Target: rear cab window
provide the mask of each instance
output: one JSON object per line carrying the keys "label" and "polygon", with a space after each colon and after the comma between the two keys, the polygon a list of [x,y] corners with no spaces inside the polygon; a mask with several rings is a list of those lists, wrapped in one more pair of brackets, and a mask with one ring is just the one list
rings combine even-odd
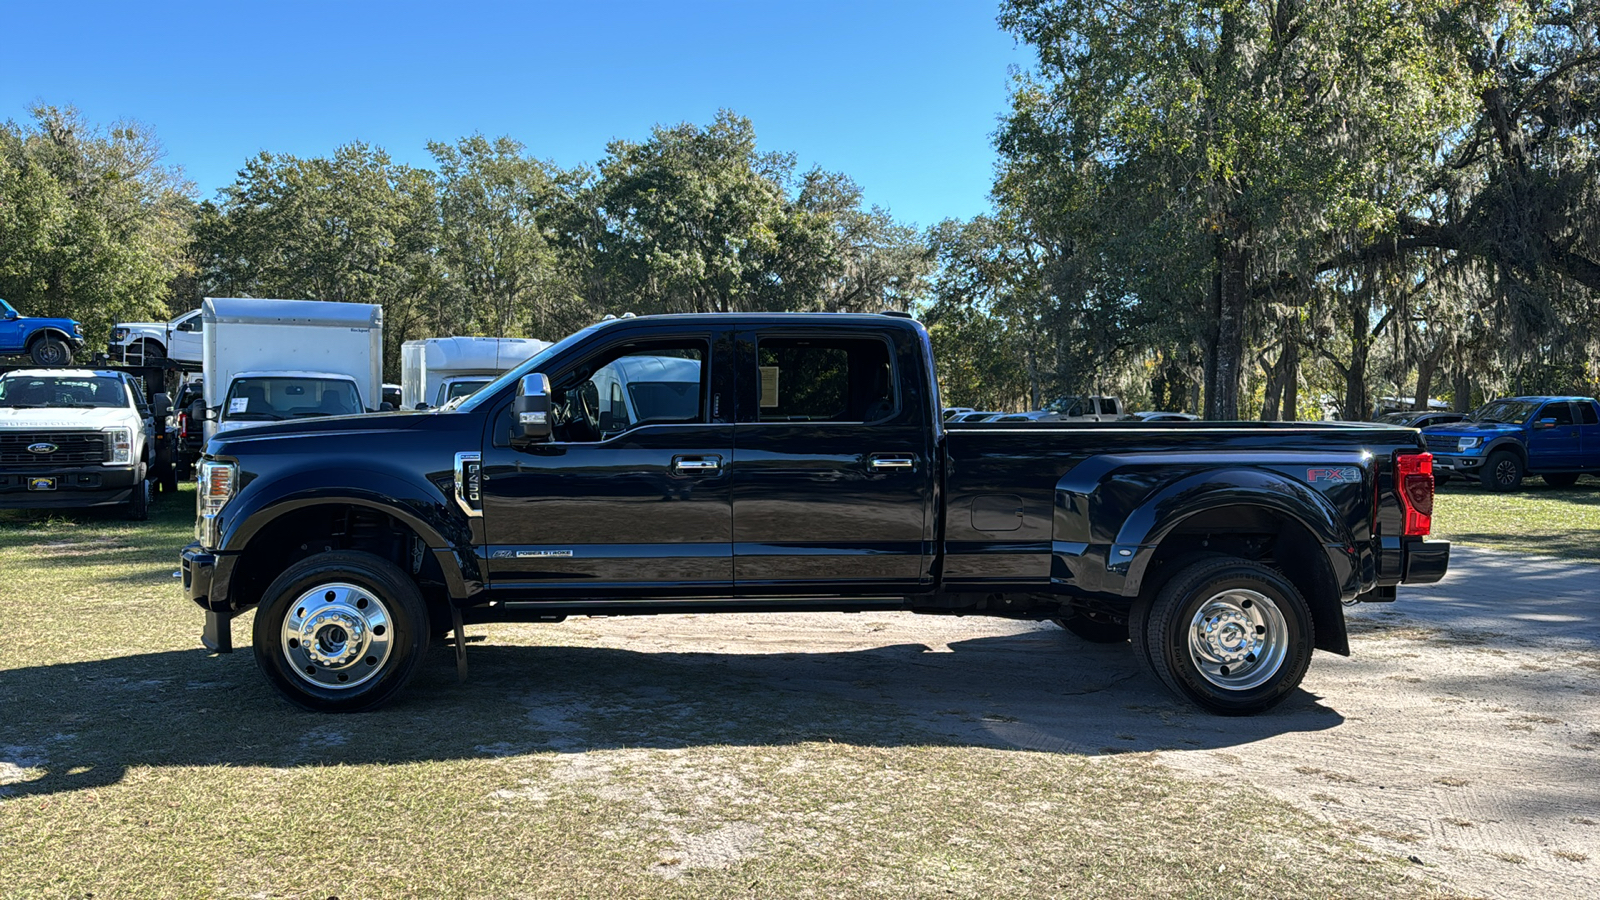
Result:
{"label": "rear cab window", "polygon": [[888,343],[876,337],[757,335],[756,345],[758,389],[756,422],[817,422],[869,424],[891,419],[900,408],[899,382]]}

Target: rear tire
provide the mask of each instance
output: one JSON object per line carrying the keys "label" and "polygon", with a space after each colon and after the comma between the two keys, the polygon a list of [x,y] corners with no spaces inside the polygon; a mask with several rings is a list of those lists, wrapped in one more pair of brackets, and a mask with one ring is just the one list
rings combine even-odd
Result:
{"label": "rear tire", "polygon": [[1569,488],[1576,484],[1580,476],[1579,473],[1548,473],[1541,475],[1542,480],[1551,487],[1560,489]]}
{"label": "rear tire", "polygon": [[1520,488],[1524,475],[1523,463],[1516,454],[1508,451],[1499,451],[1490,455],[1483,465],[1480,477],[1481,485],[1491,490],[1502,492],[1514,491]]}
{"label": "rear tire", "polygon": [[1269,709],[1298,687],[1308,668],[1314,644],[1312,617],[1308,605],[1291,582],[1270,566],[1240,558],[1226,557],[1194,563],[1173,576],[1153,599],[1143,640],[1154,671],[1173,693],[1215,714],[1250,715]]}
{"label": "rear tire", "polygon": [[66,343],[58,338],[47,335],[36,340],[31,346],[29,352],[30,358],[34,364],[40,367],[58,367],[67,366],[72,363],[72,352]]}
{"label": "rear tire", "polygon": [[1122,643],[1128,641],[1130,632],[1127,624],[1117,621],[1102,613],[1092,612],[1070,608],[1064,608],[1062,615],[1053,620],[1056,624],[1080,638],[1091,643],[1108,644]]}
{"label": "rear tire", "polygon": [[269,682],[289,702],[312,711],[351,712],[374,709],[392,699],[412,678],[430,643],[427,605],[415,583],[394,564],[373,554],[356,551],[332,551],[311,556],[290,566],[268,586],[254,620],[253,642],[256,661]]}

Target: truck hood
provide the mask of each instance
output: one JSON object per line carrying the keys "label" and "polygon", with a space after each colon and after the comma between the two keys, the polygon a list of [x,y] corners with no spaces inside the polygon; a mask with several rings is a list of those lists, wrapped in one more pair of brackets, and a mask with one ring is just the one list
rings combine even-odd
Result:
{"label": "truck hood", "polygon": [[143,329],[164,330],[168,327],[170,323],[145,322],[135,322],[133,323],[117,323],[113,328],[134,329]]}
{"label": "truck hood", "polygon": [[375,434],[408,430],[427,418],[427,414],[407,411],[365,413],[340,416],[310,417],[272,422],[255,422],[241,423],[214,436],[207,451],[213,455],[232,455],[236,445],[256,440],[276,440],[302,438],[317,438],[333,433],[371,432]]}
{"label": "truck hood", "polygon": [[77,323],[70,318],[48,317],[38,317],[22,316],[16,320],[31,328],[37,328],[47,326],[52,326],[60,329],[70,335],[78,335],[74,330]]}
{"label": "truck hood", "polygon": [[1454,437],[1482,437],[1485,442],[1499,436],[1518,433],[1522,430],[1521,426],[1495,422],[1464,422],[1459,422],[1432,426],[1422,429],[1423,435]]}
{"label": "truck hood", "polygon": [[74,409],[70,408],[19,408],[0,407],[0,429],[7,430],[30,429],[97,429],[114,426],[133,426],[138,418],[134,410],[126,408]]}

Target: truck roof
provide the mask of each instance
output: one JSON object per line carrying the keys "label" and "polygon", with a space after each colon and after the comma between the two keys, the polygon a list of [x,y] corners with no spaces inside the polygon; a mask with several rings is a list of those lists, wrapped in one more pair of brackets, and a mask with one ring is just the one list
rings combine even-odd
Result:
{"label": "truck roof", "polygon": [[382,310],[381,305],[324,301],[252,298],[208,298],[203,301],[203,319],[208,323],[248,323],[259,324],[344,326],[369,328],[382,327]]}

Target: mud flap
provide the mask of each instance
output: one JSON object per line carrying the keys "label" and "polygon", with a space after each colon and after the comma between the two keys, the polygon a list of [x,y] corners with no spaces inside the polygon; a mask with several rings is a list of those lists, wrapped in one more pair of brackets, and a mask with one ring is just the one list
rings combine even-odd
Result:
{"label": "mud flap", "polygon": [[465,683],[468,676],[468,669],[465,651],[465,639],[463,618],[459,607],[451,604],[454,635],[456,663],[458,679],[458,683]]}
{"label": "mud flap", "polygon": [[220,654],[231,653],[233,649],[231,631],[232,614],[206,610],[201,643],[210,651]]}

